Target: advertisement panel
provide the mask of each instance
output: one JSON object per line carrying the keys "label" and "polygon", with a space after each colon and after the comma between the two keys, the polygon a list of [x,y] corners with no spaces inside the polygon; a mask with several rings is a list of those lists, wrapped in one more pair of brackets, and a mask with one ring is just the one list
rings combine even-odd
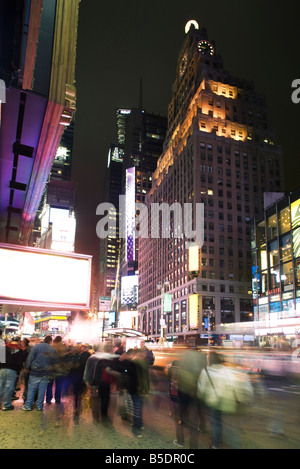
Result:
{"label": "advertisement panel", "polygon": [[137,304],[138,300],[138,277],[137,275],[134,275],[130,276],[123,276],[121,279],[121,303],[122,305],[131,304]]}
{"label": "advertisement panel", "polygon": [[296,258],[300,256],[300,199],[298,199],[298,200],[292,203],[291,206],[291,218],[293,233],[293,245],[294,257]]}
{"label": "advertisement panel", "polygon": [[82,310],[89,309],[90,297],[91,265],[92,257],[72,253],[64,253],[36,248],[0,243],[0,304],[25,305],[39,307],[57,308],[73,310]]}
{"label": "advertisement panel", "polygon": [[197,273],[199,270],[199,245],[197,244],[191,244],[188,249],[188,263],[189,273],[193,272]]}
{"label": "advertisement panel", "polygon": [[74,252],[74,248],[76,227],[76,222],[75,217],[73,212],[68,209],[50,207],[50,213],[49,222],[52,223],[52,241],[51,248],[54,250],[66,252]]}
{"label": "advertisement panel", "polygon": [[199,325],[199,298],[198,294],[193,294],[189,296],[189,321],[190,329],[198,329]]}
{"label": "advertisement panel", "polygon": [[135,260],[135,167],[126,169],[126,241],[126,245],[125,249],[126,261],[131,261]]}
{"label": "advertisement panel", "polygon": [[163,311],[164,313],[168,313],[172,312],[172,294],[166,293],[164,293],[163,298]]}

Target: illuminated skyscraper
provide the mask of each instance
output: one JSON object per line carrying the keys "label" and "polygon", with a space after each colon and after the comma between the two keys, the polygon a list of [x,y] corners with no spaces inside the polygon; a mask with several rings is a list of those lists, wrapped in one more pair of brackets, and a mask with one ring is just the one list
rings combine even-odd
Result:
{"label": "illuminated skyscraper", "polygon": [[68,251],[74,251],[75,237],[75,229],[76,225],[74,209],[75,185],[71,181],[71,166],[73,145],[74,127],[74,121],[65,128],[53,162],[48,181],[42,198],[40,204],[35,221],[35,228],[32,238],[32,244],[38,247]]}
{"label": "illuminated skyscraper", "polygon": [[[166,320],[165,332],[170,336],[189,334],[196,337],[213,333],[218,334],[220,323],[252,320],[251,279],[250,221],[263,207],[263,192],[282,192],[283,184],[283,156],[274,131],[269,128],[265,97],[256,91],[252,82],[234,77],[224,69],[222,59],[217,53],[215,43],[209,40],[205,29],[200,29],[197,22],[193,21],[186,25],[186,34],[178,59],[172,97],[168,111],[168,129],[163,151],[153,176],[153,184],[146,201],[150,213],[151,204],[166,202],[169,206],[177,201],[182,208],[184,203],[193,204],[193,223],[195,228],[196,204],[204,204],[204,245],[199,248],[191,245],[192,239],[175,237],[176,227],[173,211],[170,215],[170,237],[139,239],[139,310],[143,323],[143,330],[152,337],[159,337],[161,333],[161,318]],[[162,318],[162,294],[157,285],[166,285],[163,290],[172,295],[172,311]]]}
{"label": "illuminated skyscraper", "polygon": [[[119,210],[119,196],[122,192],[122,177],[123,171],[124,149],[126,126],[126,120],[131,111],[128,109],[117,109],[116,114],[117,136],[117,144],[111,144],[108,154],[108,158],[105,182],[105,201],[112,204],[115,209],[110,214],[117,222]],[[110,234],[104,239],[100,239],[100,254],[99,277],[99,294],[103,297],[110,297],[111,293],[118,286],[118,271],[120,251],[120,242],[118,232],[118,223],[116,227],[117,231],[115,234]]]}
{"label": "illuminated skyscraper", "polygon": [[[100,242],[100,290],[103,296],[109,296],[112,290],[116,289],[117,298],[121,295],[122,308],[126,310],[136,310],[138,298],[138,285],[137,281],[138,265],[138,244],[131,230],[132,224],[127,224],[135,216],[130,217],[128,210],[133,209],[136,202],[144,202],[146,194],[152,186],[152,176],[162,151],[167,129],[167,121],[166,117],[148,113],[140,107],[129,109],[117,109],[117,131],[118,143],[112,146],[109,151],[106,194],[106,200],[116,208],[116,212],[111,214],[117,221],[117,230],[116,237],[108,237]],[[122,240],[119,236],[119,195],[126,195],[126,235]],[[127,281],[126,294],[124,285]]]}

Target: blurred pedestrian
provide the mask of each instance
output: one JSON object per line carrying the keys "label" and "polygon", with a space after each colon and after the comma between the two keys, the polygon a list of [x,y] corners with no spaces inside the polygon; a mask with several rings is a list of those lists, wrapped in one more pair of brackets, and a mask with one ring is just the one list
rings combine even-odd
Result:
{"label": "blurred pedestrian", "polygon": [[148,364],[149,365],[153,365],[155,361],[155,357],[152,350],[150,350],[147,346],[146,348],[145,342],[143,339],[140,343],[140,345],[139,349],[145,352],[146,360]]}
{"label": "blurred pedestrian", "polygon": [[148,368],[149,364],[149,360],[147,357],[147,351],[144,349],[138,349],[133,352],[132,361],[136,368],[136,386],[135,390],[131,395],[133,403],[133,434],[139,438],[142,437],[141,431],[143,428],[143,414],[144,398],[149,392],[150,385]]}
{"label": "blurred pedestrian", "polygon": [[121,357],[125,350],[125,345],[119,338],[117,341],[116,339],[115,345],[113,349],[113,352]]}
{"label": "blurred pedestrian", "polygon": [[28,392],[26,400],[23,406],[23,410],[31,412],[35,397],[36,392],[38,392],[38,396],[35,403],[37,410],[42,411],[43,409],[45,395],[47,387],[55,362],[57,362],[57,353],[54,347],[52,347],[52,337],[47,334],[43,342],[39,343],[32,347],[25,363],[25,370],[29,370]]}
{"label": "blurred pedestrian", "polygon": [[180,360],[174,360],[168,370],[169,386],[170,408],[170,414],[174,420],[175,424],[176,435],[176,439],[174,440],[174,444],[179,447],[184,447],[184,436],[182,426],[182,421],[180,401],[180,394],[178,380],[179,376],[180,364]]}
{"label": "blurred pedestrian", "polygon": [[82,410],[82,398],[86,390],[86,385],[83,378],[87,360],[90,358],[90,354],[86,345],[82,344],[82,345],[75,347],[71,350],[72,356],[72,367],[70,373],[71,390],[72,390],[74,401],[74,409],[73,420],[75,425],[78,425],[79,421],[80,414]]}
{"label": "blurred pedestrian", "polygon": [[113,347],[111,342],[106,342],[103,346],[100,343],[95,353],[87,360],[84,373],[84,380],[87,384],[90,390],[91,400],[91,406],[94,423],[99,423],[101,418],[102,423],[108,423],[108,410],[109,406],[111,385],[116,380],[107,372],[106,368],[112,368],[112,361],[118,359],[118,355],[113,353]]}
{"label": "blurred pedestrian", "polygon": [[[186,446],[191,449],[198,449],[198,431],[199,425],[204,425],[203,411],[201,414],[199,400],[197,396],[197,385],[200,373],[206,364],[206,355],[204,352],[195,350],[187,350],[183,355],[180,361],[180,365],[178,371],[178,400],[177,413],[175,421],[176,435],[175,445],[181,447]],[[199,416],[202,419],[199,421]]]}
{"label": "blurred pedestrian", "polygon": [[[23,392],[22,397],[24,403],[26,400],[28,390],[29,372],[23,368],[22,373],[22,379],[24,383],[24,384]],[[21,346],[24,351],[25,358],[24,363],[26,362],[27,358],[29,355],[31,349],[30,340],[26,338],[24,338],[21,342]]]}
{"label": "blurred pedestrian", "polygon": [[121,395],[123,402],[124,412],[123,416],[128,415],[128,409],[125,409],[129,402],[127,392],[130,396],[133,407],[132,431],[134,436],[140,438],[142,437],[143,421],[143,410],[144,396],[148,394],[150,385],[149,380],[148,364],[145,349],[130,349],[122,355],[118,361],[114,361],[112,365],[113,369],[123,374],[123,381],[124,389]]}
{"label": "blurred pedestrian", "polygon": [[132,394],[136,391],[137,381],[137,377],[136,366],[132,360],[135,352],[133,348],[123,353],[119,360],[114,360],[111,365],[113,370],[118,373],[119,393],[119,403],[118,401],[119,414],[124,421],[131,421],[131,417],[133,416],[133,407]]}
{"label": "blurred pedestrian", "polygon": [[5,354],[5,341],[3,335],[3,330],[0,329],[0,363],[4,363],[6,359]]}
{"label": "blurred pedestrian", "polygon": [[211,449],[219,449],[223,440],[223,432],[228,438],[232,449],[240,449],[240,430],[239,425],[241,408],[243,411],[247,401],[250,402],[253,395],[253,389],[247,374],[237,369],[233,369],[225,365],[220,355],[215,352],[208,353],[208,366],[201,373],[199,378],[198,387],[199,397],[203,399],[207,407],[211,423],[212,438]]}
{"label": "blurred pedestrian", "polygon": [[168,370],[169,387],[170,407],[170,415],[180,420],[179,409],[179,399],[178,378],[178,374],[179,370],[180,362],[179,360],[174,360]]}
{"label": "blurred pedestrian", "polygon": [[53,376],[48,383],[46,393],[46,403],[50,405],[53,398],[53,387],[54,389],[54,396],[56,404],[60,404],[63,392],[66,390],[67,386],[68,372],[69,374],[71,368],[71,364],[69,358],[68,350],[65,344],[64,344],[61,336],[56,336],[53,341],[52,344],[57,353],[57,359],[53,371]]}
{"label": "blurred pedestrian", "polygon": [[[20,384],[19,386],[20,378],[20,374],[22,369],[18,371],[16,378],[13,394],[11,399],[14,400],[18,400],[19,398],[17,395],[17,391],[21,390],[20,389]],[[11,343],[18,344],[22,349],[23,350],[21,339],[19,336],[14,336],[11,341]],[[24,355],[23,356],[24,358]]]}
{"label": "blurred pedestrian", "polygon": [[4,362],[0,362],[0,406],[2,402],[3,404],[2,411],[9,411],[15,409],[11,401],[14,393],[17,379],[22,368],[25,360],[25,355],[20,345],[19,340],[13,340],[7,343],[5,347],[5,358]]}

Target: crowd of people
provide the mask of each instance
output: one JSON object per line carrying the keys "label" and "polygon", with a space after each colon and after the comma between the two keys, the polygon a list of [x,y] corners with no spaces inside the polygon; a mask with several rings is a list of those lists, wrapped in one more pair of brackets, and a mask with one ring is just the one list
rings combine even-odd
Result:
{"label": "crowd of people", "polygon": [[[3,411],[14,411],[14,402],[20,381],[23,385],[23,410],[29,412],[34,409],[41,411],[54,400],[58,405],[66,394],[73,397],[73,412],[74,424],[78,426],[82,408],[83,398],[88,396],[93,422],[109,423],[109,408],[112,388],[118,391],[118,411],[122,419],[131,421],[133,435],[138,438],[142,437],[144,396],[148,395],[150,388],[150,379],[149,368],[154,362],[153,353],[142,343],[136,348],[126,350],[122,343],[104,342],[96,346],[66,344],[61,336],[53,338],[48,335],[43,341],[32,346],[27,339],[15,338],[1,346],[5,348],[5,360],[0,360],[0,405]],[[211,448],[216,449],[221,446],[224,432],[230,439],[231,448],[239,448],[239,424],[245,410],[253,398],[253,388],[247,374],[235,368],[226,366],[220,355],[214,352],[206,353],[192,350],[183,354],[180,360],[175,360],[168,370],[169,390],[171,413],[174,419],[176,438],[173,443],[179,447],[197,448],[200,431],[206,432],[209,424],[211,435]]]}
{"label": "crowd of people", "polygon": [[143,396],[149,392],[149,377],[148,366],[153,363],[153,353],[141,343],[139,348],[126,351],[121,341],[114,344],[109,341],[92,347],[84,344],[78,345],[65,344],[62,337],[58,336],[53,339],[49,334],[41,342],[31,346],[27,338],[21,341],[17,336],[7,343],[1,342],[4,349],[0,355],[4,359],[0,360],[0,405],[3,411],[14,411],[13,399],[17,399],[16,394],[19,383],[23,382],[23,410],[29,412],[34,408],[38,411],[43,411],[45,405],[51,405],[54,399],[56,404],[60,404],[63,395],[73,395],[74,423],[78,425],[82,407],[82,398],[88,394],[90,400],[93,422],[108,422],[108,413],[111,391],[112,387],[120,392],[120,412],[125,419],[132,415],[132,424],[133,434],[138,437],[142,437],[143,419]]}

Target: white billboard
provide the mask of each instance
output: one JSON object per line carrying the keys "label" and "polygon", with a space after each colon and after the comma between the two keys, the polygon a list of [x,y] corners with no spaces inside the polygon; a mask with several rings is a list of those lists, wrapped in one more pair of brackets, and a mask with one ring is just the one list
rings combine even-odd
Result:
{"label": "white billboard", "polygon": [[76,227],[76,222],[75,217],[73,212],[68,209],[60,208],[50,207],[50,216],[49,220],[52,224],[52,240],[51,249],[58,251],[69,252],[74,252],[74,248]]}
{"label": "white billboard", "polygon": [[0,243],[0,304],[23,305],[40,307],[57,308],[73,310],[82,310],[89,309],[90,299],[91,265],[92,257],[72,253],[64,253],[36,248]]}

